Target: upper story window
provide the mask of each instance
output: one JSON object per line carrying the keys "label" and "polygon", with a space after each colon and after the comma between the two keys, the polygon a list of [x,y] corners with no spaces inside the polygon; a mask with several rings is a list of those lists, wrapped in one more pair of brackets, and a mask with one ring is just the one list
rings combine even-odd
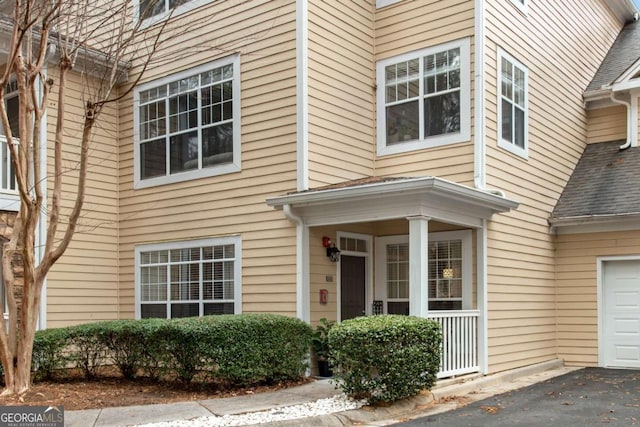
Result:
{"label": "upper story window", "polygon": [[376,8],[380,8],[388,6],[399,2],[403,0],[376,0]]}
{"label": "upper story window", "polygon": [[527,11],[527,0],[510,0],[513,4],[517,6],[522,12],[526,13]]}
{"label": "upper story window", "polygon": [[136,247],[136,318],[169,318],[190,317],[217,314],[236,314],[241,312],[241,241],[239,237],[229,237],[214,239],[145,245]]}
{"label": "upper story window", "polygon": [[240,171],[240,115],[239,56],[235,56],[136,87],[134,94],[134,103],[136,107],[134,116],[135,136],[135,187],[139,188]]}
{"label": "upper story window", "polygon": [[470,90],[469,39],[463,39],[380,61],[377,66],[377,120],[378,155],[392,154],[470,140]]}
{"label": "upper story window", "polygon": [[136,17],[143,20],[143,28],[165,19],[170,16],[176,16],[194,9],[214,0],[134,0],[134,4],[136,8]]}
{"label": "upper story window", "polygon": [[[15,173],[7,143],[4,130],[0,125],[0,191],[16,192],[16,182]],[[4,100],[11,130],[11,133],[15,143],[19,143],[19,102],[17,90],[17,84],[14,80],[7,84]]]}
{"label": "upper story window", "polygon": [[499,90],[498,99],[498,145],[522,157],[527,157],[528,153],[527,135],[528,109],[527,90],[528,92],[527,70],[523,65],[504,52],[498,51],[498,86]]}

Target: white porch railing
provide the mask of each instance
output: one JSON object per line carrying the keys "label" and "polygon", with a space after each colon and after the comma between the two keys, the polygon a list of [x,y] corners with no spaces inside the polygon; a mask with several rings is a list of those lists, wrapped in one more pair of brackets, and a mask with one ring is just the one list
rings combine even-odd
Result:
{"label": "white porch railing", "polygon": [[464,310],[460,311],[430,311],[427,317],[441,323],[443,339],[440,370],[437,377],[442,378],[471,373],[479,371],[477,347],[477,327],[479,311],[475,310]]}

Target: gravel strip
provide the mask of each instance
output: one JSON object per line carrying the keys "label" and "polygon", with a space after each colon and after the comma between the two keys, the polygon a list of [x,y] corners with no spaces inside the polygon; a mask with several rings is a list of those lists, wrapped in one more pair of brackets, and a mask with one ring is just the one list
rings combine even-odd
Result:
{"label": "gravel strip", "polygon": [[240,426],[263,423],[304,418],[323,415],[350,410],[357,409],[364,405],[364,401],[355,401],[343,395],[336,396],[302,404],[273,408],[269,410],[257,412],[235,415],[213,416],[202,417],[189,420],[179,420],[167,422],[138,425],[138,427],[207,427]]}

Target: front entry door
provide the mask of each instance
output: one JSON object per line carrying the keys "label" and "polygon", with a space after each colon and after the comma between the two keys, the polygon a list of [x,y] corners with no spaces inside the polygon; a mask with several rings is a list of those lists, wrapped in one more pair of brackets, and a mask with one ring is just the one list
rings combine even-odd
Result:
{"label": "front entry door", "polygon": [[340,260],[340,268],[341,280],[340,284],[341,294],[341,320],[362,316],[366,314],[365,297],[365,283],[366,279],[365,270],[365,257],[345,255],[341,255]]}

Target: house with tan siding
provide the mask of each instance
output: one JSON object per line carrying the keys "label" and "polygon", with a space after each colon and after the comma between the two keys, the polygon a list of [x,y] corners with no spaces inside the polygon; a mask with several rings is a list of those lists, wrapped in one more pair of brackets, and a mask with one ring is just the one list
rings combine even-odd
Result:
{"label": "house with tan siding", "polygon": [[[362,315],[399,314],[433,318],[442,325],[444,340],[440,377],[478,372],[486,374],[558,359],[575,366],[640,367],[640,213],[638,135],[640,84],[640,26],[633,18],[639,12],[630,0],[578,0],[570,3],[535,0],[371,0],[356,1],[284,0],[158,2],[147,17],[139,15],[143,1],[134,0],[133,19],[143,19],[145,29],[167,22],[167,28],[186,28],[178,39],[161,40],[157,54],[163,59],[147,70],[131,94],[123,97],[108,113],[96,139],[85,226],[48,277],[40,320],[41,328],[110,319],[198,316],[268,311],[298,317],[314,325],[322,318],[340,321]],[[9,222],[17,207],[4,156],[0,219]]]}

